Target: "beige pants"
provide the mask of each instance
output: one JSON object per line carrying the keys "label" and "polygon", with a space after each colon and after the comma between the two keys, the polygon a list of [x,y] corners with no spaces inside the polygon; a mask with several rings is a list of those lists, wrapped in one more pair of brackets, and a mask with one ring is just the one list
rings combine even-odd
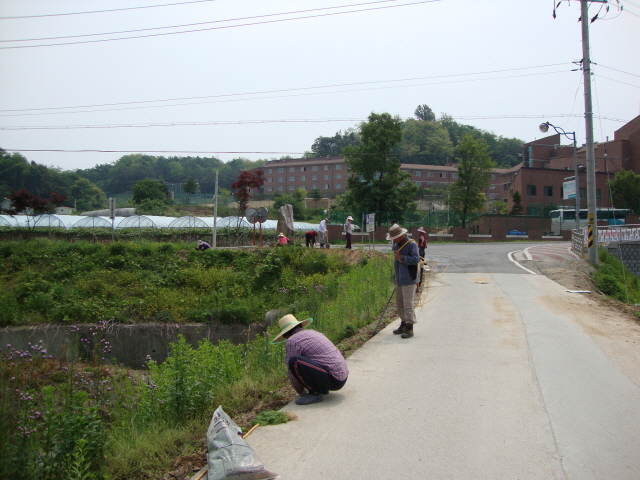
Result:
{"label": "beige pants", "polygon": [[414,302],[415,302],[416,284],[411,285],[401,286],[396,286],[396,302],[397,312],[402,322],[412,324],[416,323],[415,307]]}

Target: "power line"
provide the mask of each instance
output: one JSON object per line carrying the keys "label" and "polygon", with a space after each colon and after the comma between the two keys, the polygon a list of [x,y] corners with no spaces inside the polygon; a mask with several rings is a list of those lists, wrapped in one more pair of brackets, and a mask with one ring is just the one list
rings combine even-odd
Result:
{"label": "power line", "polygon": [[167,4],[121,8],[115,9],[94,11],[51,14],[20,16],[0,17],[0,20],[21,19],[36,18],[81,15],[87,14],[106,13],[121,11],[131,10],[152,8],[172,6],[177,6],[196,3],[210,2],[216,0],[193,0],[184,2]]}
{"label": "power line", "polygon": [[40,41],[49,40],[57,40],[86,37],[106,35],[113,35],[165,29],[190,27],[195,26],[219,23],[240,21],[286,15],[289,15],[342,8],[348,8],[367,5],[390,2],[396,0],[378,0],[376,1],[347,5],[319,8],[280,13],[243,17],[233,19],[219,20],[186,24],[158,27],[111,32],[86,34],[66,36],[25,39],[7,40],[0,40],[0,43]]}
{"label": "power line", "polygon": [[[557,65],[568,65],[564,63],[537,67],[526,67],[488,72],[458,74],[398,80],[385,80],[369,82],[362,82],[313,87],[305,87],[271,91],[236,94],[226,94],[202,97],[190,97],[183,100],[198,100],[197,104],[193,102],[162,105],[137,105],[137,104],[164,102],[174,100],[159,100],[98,105],[85,107],[55,107],[44,109],[4,110],[0,112],[26,112],[35,111],[40,113],[0,113],[4,117],[86,113],[151,108],[170,107],[208,103],[281,98],[295,96],[303,96],[342,93],[393,88],[403,88],[439,84],[456,83],[472,81],[481,81],[553,74],[567,72],[562,70],[547,72],[513,75],[488,78],[477,78],[439,82],[421,83],[406,85],[393,85],[377,87],[331,91],[327,92],[287,93],[288,92],[300,92],[308,90],[367,85],[382,83],[403,82],[465,76],[480,75],[492,73],[500,73],[540,68]],[[98,109],[88,110],[80,110],[68,112],[47,112],[42,110],[56,110],[76,108],[93,108],[98,106]],[[274,95],[262,97],[238,98],[227,98],[231,97],[245,97],[251,95],[267,95],[273,93],[286,93],[282,95]],[[99,109],[100,106],[136,105],[128,107]]]}
{"label": "power line", "polygon": [[49,44],[12,46],[0,47],[0,49],[11,49],[32,48],[73,45],[126,40],[164,36],[207,31],[222,29],[242,27],[299,20],[331,16],[392,8],[396,8],[436,2],[441,0],[421,0],[419,1],[405,4],[395,5],[389,5],[342,12],[334,12],[315,15],[310,15],[293,18],[279,19],[242,24],[221,26],[204,28],[174,32],[168,32],[107,39],[88,40],[72,42],[66,42]]}
{"label": "power line", "polygon": [[640,78],[640,75],[639,75],[624,71],[611,67],[606,66],[599,63],[595,64],[597,65],[604,68],[616,71],[622,73]]}

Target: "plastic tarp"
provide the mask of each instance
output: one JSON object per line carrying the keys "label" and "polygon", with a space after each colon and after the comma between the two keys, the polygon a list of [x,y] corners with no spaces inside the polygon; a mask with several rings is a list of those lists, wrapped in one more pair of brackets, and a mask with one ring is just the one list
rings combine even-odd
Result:
{"label": "plastic tarp", "polygon": [[[169,228],[213,228],[214,221],[214,217],[204,217],[186,216],[176,218],[169,224]],[[219,226],[222,217],[217,217],[217,225]]]}
{"label": "plastic tarp", "polygon": [[0,227],[18,227],[19,225],[16,219],[10,215],[0,215]]}
{"label": "plastic tarp", "polygon": [[245,219],[244,217],[231,216],[229,217],[225,217],[217,222],[217,228],[253,228],[253,224]]}
{"label": "plastic tarp", "polygon": [[172,217],[150,216],[136,215],[126,218],[118,224],[118,228],[154,228],[158,229],[163,228],[169,228],[170,223],[176,218]]}
{"label": "plastic tarp", "polygon": [[[98,217],[88,216],[76,222],[73,226],[73,228],[112,228],[112,220],[108,217],[102,216]],[[115,228],[118,228],[119,223],[127,217],[115,217],[114,222]]]}
{"label": "plastic tarp", "polygon": [[72,228],[75,223],[81,220],[86,217],[79,216],[63,215],[56,215],[44,214],[35,218],[35,227],[38,228],[52,227],[59,228],[64,228],[68,229]]}

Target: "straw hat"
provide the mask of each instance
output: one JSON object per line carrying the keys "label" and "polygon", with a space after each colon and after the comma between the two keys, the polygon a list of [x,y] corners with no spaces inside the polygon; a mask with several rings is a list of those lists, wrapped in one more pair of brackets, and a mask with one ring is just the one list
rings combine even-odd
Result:
{"label": "straw hat", "polygon": [[204,242],[202,240],[198,240],[197,243],[198,245],[202,245]]}
{"label": "straw hat", "polygon": [[271,343],[276,343],[280,342],[284,339],[283,335],[290,331],[295,327],[301,324],[304,328],[313,321],[312,317],[302,321],[298,321],[295,316],[291,314],[287,314],[279,320],[279,326],[281,329],[280,333],[277,335]]}
{"label": "straw hat", "polygon": [[353,220],[352,216],[348,216],[346,220]]}
{"label": "straw hat", "polygon": [[426,233],[426,232],[423,227],[419,227],[417,231],[419,232]]}
{"label": "straw hat", "polygon": [[283,233],[278,233],[280,234],[277,236],[282,237],[285,235]]}
{"label": "straw hat", "polygon": [[406,234],[408,231],[407,229],[403,228],[396,224],[394,224],[390,229],[386,237],[386,240],[393,240],[401,236]]}

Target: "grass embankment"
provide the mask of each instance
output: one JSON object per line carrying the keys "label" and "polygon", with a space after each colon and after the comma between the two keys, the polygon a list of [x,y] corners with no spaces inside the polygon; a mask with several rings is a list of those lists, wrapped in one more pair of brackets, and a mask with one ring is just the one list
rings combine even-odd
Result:
{"label": "grass embankment", "polygon": [[[205,340],[194,348],[181,339],[172,345],[170,357],[159,366],[150,360],[144,373],[99,364],[95,359],[108,356],[109,343],[99,340],[106,322],[221,320],[227,322],[262,321],[265,309],[283,308],[301,318],[314,317],[313,327],[336,342],[376,319],[392,289],[390,256],[368,257],[358,252],[328,251],[291,247],[250,251],[215,251],[197,252],[159,244],[113,244],[108,246],[40,241],[0,246],[0,307],[3,325],[29,324],[56,321],[69,324],[69,336],[80,335],[72,323],[96,321],[93,331],[95,350],[88,361],[68,364],[49,357],[41,344],[30,345],[24,352],[2,345],[0,364],[0,478],[49,479],[103,478],[116,479],[158,478],[158,472],[167,471],[172,459],[201,449],[210,416],[219,404],[232,416],[251,410],[257,401],[278,401],[279,389],[286,384],[283,344],[272,345],[266,336],[240,346],[224,342],[214,345]],[[277,325],[268,332],[275,335]]]}
{"label": "grass embankment", "polygon": [[640,304],[640,279],[624,266],[617,258],[610,254],[605,248],[601,248],[598,253],[599,261],[595,271],[592,275],[595,286],[603,293],[622,302],[634,305]]}

